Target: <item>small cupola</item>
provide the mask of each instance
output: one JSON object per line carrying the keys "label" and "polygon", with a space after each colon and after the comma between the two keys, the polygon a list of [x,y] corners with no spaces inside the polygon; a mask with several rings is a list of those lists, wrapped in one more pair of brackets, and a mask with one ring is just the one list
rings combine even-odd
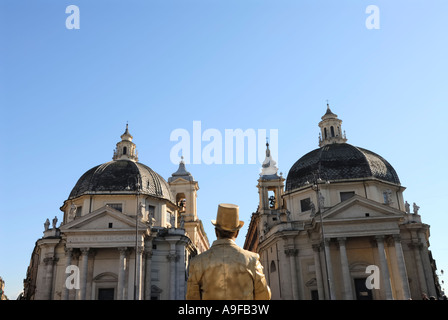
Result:
{"label": "small cupola", "polygon": [[129,160],[133,161],[138,162],[138,153],[136,149],[136,145],[132,142],[133,137],[129,132],[128,128],[128,124],[126,124],[126,128],[125,132],[121,135],[121,141],[116,144],[116,148],[113,155],[113,160]]}
{"label": "small cupola", "polygon": [[327,104],[327,110],[325,114],[321,117],[322,121],[318,124],[322,132],[319,135],[319,148],[329,144],[338,143],[344,143],[347,141],[346,137],[345,132],[343,132],[341,127],[342,121],[337,116],[337,115],[332,112],[328,103]]}

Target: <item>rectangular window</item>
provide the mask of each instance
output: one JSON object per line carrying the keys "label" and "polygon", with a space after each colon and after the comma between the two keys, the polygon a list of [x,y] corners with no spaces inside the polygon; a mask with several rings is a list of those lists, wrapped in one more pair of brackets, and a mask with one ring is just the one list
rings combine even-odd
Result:
{"label": "rectangular window", "polygon": [[76,210],[76,216],[79,217],[81,216],[82,212],[82,206],[78,206]]}
{"label": "rectangular window", "polygon": [[349,199],[355,195],[355,192],[354,191],[350,191],[348,192],[340,192],[340,194],[341,202],[345,201]]}
{"label": "rectangular window", "polygon": [[122,212],[122,204],[120,203],[107,203],[106,205],[119,211]]}
{"label": "rectangular window", "polygon": [[307,199],[302,199],[300,202],[301,208],[301,212],[303,212],[311,210],[311,199],[309,198],[305,198]]}
{"label": "rectangular window", "polygon": [[155,218],[155,206],[149,205],[148,208],[148,213],[149,217],[151,217]]}
{"label": "rectangular window", "polygon": [[173,222],[172,216],[171,212],[167,211],[166,212],[166,224],[168,224],[172,227],[174,227]]}

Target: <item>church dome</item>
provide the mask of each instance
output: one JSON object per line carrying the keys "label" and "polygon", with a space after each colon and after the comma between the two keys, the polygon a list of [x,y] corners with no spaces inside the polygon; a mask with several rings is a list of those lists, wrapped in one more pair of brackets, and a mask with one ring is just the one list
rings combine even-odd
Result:
{"label": "church dome", "polygon": [[314,178],[313,174],[319,173],[321,179],[331,181],[361,179],[376,179],[395,184],[400,185],[400,181],[394,168],[383,158],[377,154],[371,151],[345,143],[333,143],[314,150],[306,154],[302,157],[293,165],[288,174],[286,182],[286,191],[291,191],[312,182]]}
{"label": "church dome", "polygon": [[85,194],[113,194],[111,193],[133,194],[137,193],[151,196],[175,202],[169,186],[166,180],[146,165],[138,162],[138,157],[136,147],[132,140],[133,138],[128,129],[128,125],[126,125],[126,129],[123,135],[121,135],[121,141],[117,143],[113,156],[113,161],[108,162],[94,167],[83,174],[74,187],[69,195],[69,199],[73,199]]}
{"label": "church dome", "polygon": [[133,194],[138,193],[165,199],[174,202],[173,197],[168,184],[166,180],[146,165],[129,160],[115,160],[94,167],[83,174],[70,193],[69,200],[85,194],[108,194],[120,192]]}
{"label": "church dome", "polygon": [[331,110],[327,102],[327,111],[321,118],[319,125],[321,132],[319,135],[319,148],[312,151],[301,157],[291,168],[288,174],[286,182],[286,191],[291,191],[306,185],[312,182],[317,178],[334,182],[343,180],[370,179],[378,179],[392,184],[400,185],[400,181],[394,168],[383,158],[374,152],[346,143],[347,139],[345,133],[341,128],[342,121]]}

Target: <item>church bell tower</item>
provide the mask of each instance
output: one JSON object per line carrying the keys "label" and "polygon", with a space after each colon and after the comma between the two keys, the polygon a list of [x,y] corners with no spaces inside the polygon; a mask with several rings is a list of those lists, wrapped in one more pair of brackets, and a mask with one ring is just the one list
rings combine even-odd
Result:
{"label": "church bell tower", "polygon": [[282,218],[286,213],[286,208],[283,202],[284,182],[285,180],[282,175],[283,174],[277,175],[278,169],[274,160],[271,155],[269,147],[269,143],[266,143],[266,157],[263,163],[257,187],[259,195],[259,203],[258,212],[260,216],[260,228],[262,236],[274,225],[280,222]]}

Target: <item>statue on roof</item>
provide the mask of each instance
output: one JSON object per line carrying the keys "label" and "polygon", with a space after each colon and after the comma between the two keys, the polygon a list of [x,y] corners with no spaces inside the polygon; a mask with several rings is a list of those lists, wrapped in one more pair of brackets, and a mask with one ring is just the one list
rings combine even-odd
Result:
{"label": "statue on roof", "polygon": [[261,176],[266,175],[273,175],[277,174],[278,169],[276,165],[276,161],[272,158],[269,147],[269,143],[267,141],[266,146],[266,157],[262,164],[262,170],[260,174]]}

